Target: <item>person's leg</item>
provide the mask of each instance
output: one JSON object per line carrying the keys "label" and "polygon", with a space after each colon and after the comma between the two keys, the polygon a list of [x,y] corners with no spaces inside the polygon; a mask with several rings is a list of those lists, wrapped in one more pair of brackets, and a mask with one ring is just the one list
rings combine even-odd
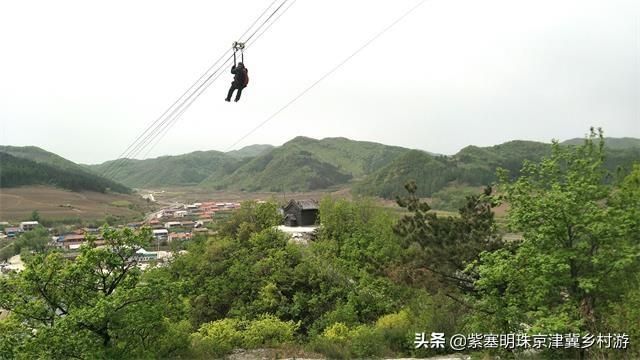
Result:
{"label": "person's leg", "polygon": [[243,88],[242,87],[238,87],[238,90],[236,94],[235,101],[236,102],[238,102],[240,99]]}
{"label": "person's leg", "polygon": [[233,92],[235,89],[235,88],[234,84],[232,84],[229,90],[226,98],[225,101],[229,102],[230,101],[233,94]]}

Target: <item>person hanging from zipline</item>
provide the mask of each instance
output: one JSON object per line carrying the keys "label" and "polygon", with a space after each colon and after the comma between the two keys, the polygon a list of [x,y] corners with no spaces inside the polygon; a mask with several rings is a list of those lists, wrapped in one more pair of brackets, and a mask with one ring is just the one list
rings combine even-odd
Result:
{"label": "person hanging from zipline", "polygon": [[[237,102],[239,101],[243,90],[248,84],[249,79],[248,75],[248,71],[243,62],[243,55],[244,43],[234,42],[233,46],[234,50],[234,64],[231,69],[231,73],[234,74],[234,79],[232,82],[225,101],[230,102],[232,96],[234,91],[237,90],[236,96],[234,101]],[[237,49],[241,51],[241,59],[242,61],[236,64],[236,53]]]}

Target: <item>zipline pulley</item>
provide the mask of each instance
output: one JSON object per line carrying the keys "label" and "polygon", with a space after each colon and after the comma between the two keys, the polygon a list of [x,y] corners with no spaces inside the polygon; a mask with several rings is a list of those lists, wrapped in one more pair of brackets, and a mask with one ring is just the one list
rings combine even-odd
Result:
{"label": "zipline pulley", "polygon": [[243,51],[245,46],[245,43],[235,41],[232,46],[233,47],[234,61],[234,66],[236,66],[236,54],[238,51],[240,52],[241,60],[240,62],[244,63]]}

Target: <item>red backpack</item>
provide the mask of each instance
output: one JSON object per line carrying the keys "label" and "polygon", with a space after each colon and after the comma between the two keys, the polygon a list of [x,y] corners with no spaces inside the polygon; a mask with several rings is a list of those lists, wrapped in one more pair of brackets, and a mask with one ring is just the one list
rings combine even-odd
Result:
{"label": "red backpack", "polygon": [[245,67],[244,72],[244,80],[243,87],[247,87],[247,86],[249,82],[248,70]]}

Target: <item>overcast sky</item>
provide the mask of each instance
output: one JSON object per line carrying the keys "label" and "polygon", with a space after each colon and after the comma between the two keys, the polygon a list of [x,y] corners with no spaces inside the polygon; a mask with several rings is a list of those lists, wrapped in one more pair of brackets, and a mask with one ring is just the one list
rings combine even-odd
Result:
{"label": "overcast sky", "polygon": [[[546,141],[583,136],[590,126],[602,126],[609,137],[640,136],[640,2],[633,0],[429,0],[279,115],[234,148],[259,143],[279,145],[299,135],[318,138],[339,136],[450,154],[469,144],[488,146],[515,139]],[[97,163],[116,157],[208,68],[252,22],[272,0],[214,1],[35,1],[0,1],[0,144],[35,145],[79,163]],[[223,102],[232,74],[225,74],[203,94],[147,157],[196,151],[226,149],[419,1],[413,0],[298,0],[248,51],[245,59],[252,81],[238,104]]]}

